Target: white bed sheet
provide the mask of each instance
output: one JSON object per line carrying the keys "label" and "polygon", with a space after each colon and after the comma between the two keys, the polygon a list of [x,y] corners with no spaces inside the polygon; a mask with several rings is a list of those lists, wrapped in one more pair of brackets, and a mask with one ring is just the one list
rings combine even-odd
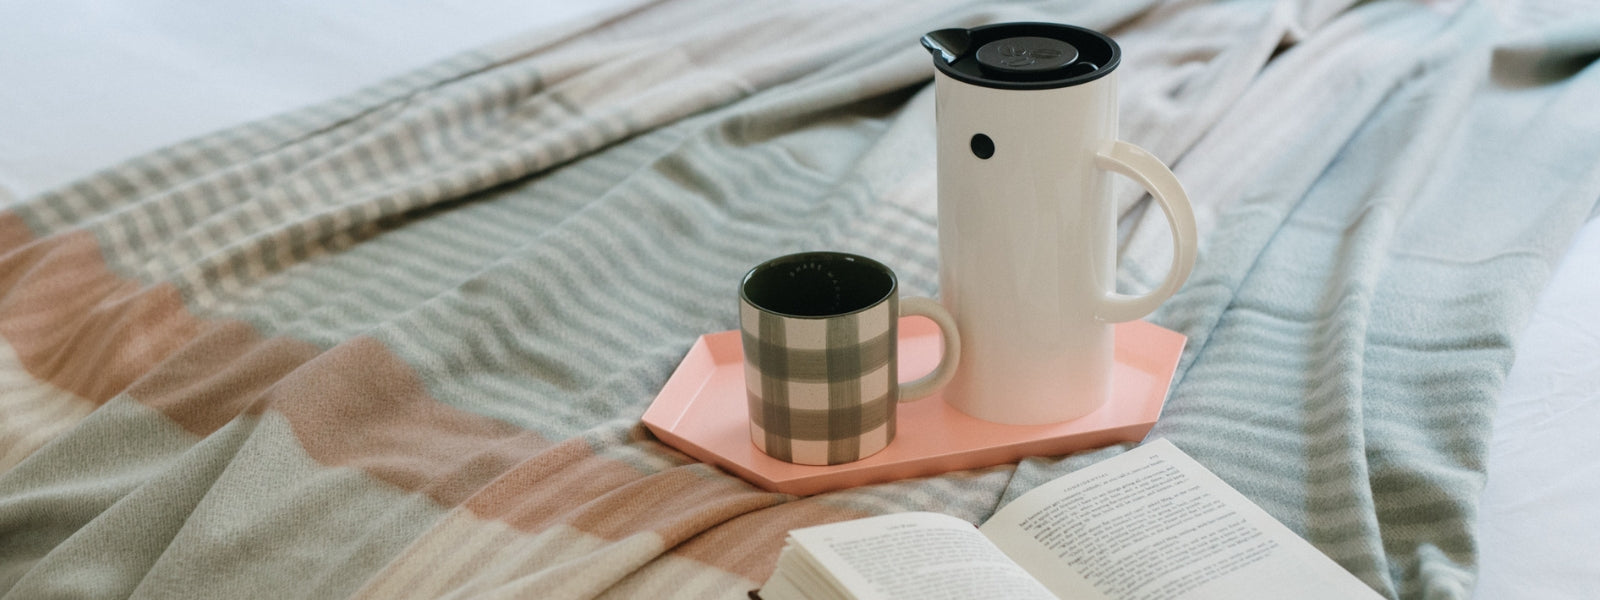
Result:
{"label": "white bed sheet", "polygon": [[[580,3],[545,0],[475,0],[447,3],[375,0],[181,3],[161,0],[127,0],[115,3],[68,0],[45,3],[0,3],[0,205],[60,185],[121,160],[199,134],[324,100],[444,57],[533,28],[630,3],[626,0],[590,0]],[[1600,586],[1600,511],[1594,500],[1600,493],[1600,355],[1600,219],[1589,220],[1535,308],[1506,385],[1494,433],[1481,524],[1482,564],[1477,599],[1585,598]]]}
{"label": "white bed sheet", "polygon": [[1519,339],[1516,360],[1506,381],[1494,427],[1480,526],[1482,567],[1476,597],[1483,600],[1596,598],[1600,591],[1600,488],[1600,352],[1600,244],[1600,219],[1591,218],[1581,230],[1537,303],[1524,334]]}
{"label": "white bed sheet", "polygon": [[129,157],[211,131],[332,98],[445,57],[529,30],[628,4],[631,0],[466,0],[451,2],[412,0],[295,0],[187,2],[166,0],[65,0],[44,2],[0,2],[0,187],[21,198],[68,182]]}

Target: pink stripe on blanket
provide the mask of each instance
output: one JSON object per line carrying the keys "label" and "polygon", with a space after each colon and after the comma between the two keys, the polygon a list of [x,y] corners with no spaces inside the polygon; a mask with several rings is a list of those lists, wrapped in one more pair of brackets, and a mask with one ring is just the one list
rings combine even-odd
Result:
{"label": "pink stripe on blanket", "polygon": [[378,481],[427,496],[442,507],[462,507],[481,519],[503,523],[513,530],[533,535],[558,525],[614,542],[642,532],[660,536],[665,551],[756,582],[768,576],[786,530],[864,515],[808,500],[784,503],[788,497],[761,491],[708,466],[697,464],[643,435],[607,450],[649,456],[648,466],[595,451],[590,441],[579,437],[556,444],[514,425],[452,407],[433,398],[413,369],[376,340],[359,336],[325,351],[305,341],[266,337],[242,321],[199,318],[188,311],[176,289],[166,284],[147,285],[119,277],[106,266],[93,235],[81,230],[36,240],[17,216],[0,212],[0,335],[17,349],[23,365],[33,376],[101,404],[122,393],[160,412],[193,434],[206,437],[241,415],[274,410],[287,418],[301,447],[321,465],[359,469]]}
{"label": "pink stripe on blanket", "polygon": [[27,370],[35,377],[102,405],[196,336],[201,324],[187,314],[177,290],[166,284],[146,285],[119,278],[107,268],[93,234],[80,229],[36,241],[20,218],[10,212],[0,214],[0,314],[0,335],[12,344]]}

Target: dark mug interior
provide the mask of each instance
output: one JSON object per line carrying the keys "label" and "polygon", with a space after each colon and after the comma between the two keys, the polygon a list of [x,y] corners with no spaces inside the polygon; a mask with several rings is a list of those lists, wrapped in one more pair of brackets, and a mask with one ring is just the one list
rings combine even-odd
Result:
{"label": "dark mug interior", "polygon": [[741,298],[762,310],[791,317],[822,317],[848,314],[874,306],[895,292],[896,281],[892,271],[877,261],[856,255],[838,252],[807,252],[779,257],[760,264],[747,273],[741,286]]}

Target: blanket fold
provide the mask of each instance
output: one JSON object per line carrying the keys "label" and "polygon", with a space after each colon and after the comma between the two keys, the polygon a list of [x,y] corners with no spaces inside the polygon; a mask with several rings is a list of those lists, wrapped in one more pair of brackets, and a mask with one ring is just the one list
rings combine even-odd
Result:
{"label": "blanket fold", "polygon": [[[894,511],[938,510],[978,523],[1007,499],[1121,448],[797,498],[766,492],[660,444],[637,420],[697,335],[735,327],[737,277],[761,259],[819,247],[869,254],[896,269],[907,294],[937,294],[931,67],[916,38],[932,28],[1018,20],[1065,21],[1110,32],[1124,45],[1123,137],[1171,161],[1195,203],[1204,241],[1194,277],[1152,320],[1191,337],[1156,435],[1172,440],[1388,598],[1468,598],[1474,575],[1476,501],[1495,396],[1535,293],[1600,194],[1600,117],[1587,104],[1600,93],[1600,39],[1547,4],[1517,13],[1474,4],[1378,2],[995,3],[854,1],[780,6],[717,0],[647,2],[571,28],[503,41],[329,103],[165,148],[0,212],[0,597],[287,597],[448,598],[740,597],[767,577],[788,529]],[[1121,286],[1141,289],[1166,270],[1165,224],[1130,187],[1123,189]]]}

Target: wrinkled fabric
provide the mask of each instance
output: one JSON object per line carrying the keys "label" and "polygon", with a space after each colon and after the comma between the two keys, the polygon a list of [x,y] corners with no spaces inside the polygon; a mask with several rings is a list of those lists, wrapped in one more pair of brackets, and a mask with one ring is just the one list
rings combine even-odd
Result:
{"label": "wrinkled fabric", "polygon": [[[1476,508],[1495,397],[1536,292],[1600,195],[1599,22],[1554,3],[1263,2],[1085,3],[854,2],[787,4],[697,0],[654,2],[569,32],[512,39],[396,78],[352,96],[162,149],[0,212],[0,590],[4,597],[741,598],[768,576],[788,529],[902,510],[937,510],[979,523],[1007,499],[1123,447],[800,497],[767,492],[664,446],[638,420],[697,336],[736,327],[735,282],[762,259],[805,248],[856,251],[889,264],[909,294],[937,294],[932,66],[916,39],[932,29],[1019,20],[1063,21],[1106,31],[1122,43],[1122,136],[1170,162],[1196,205],[1201,255],[1186,287],[1150,319],[1190,338],[1162,416],[1151,434],[1174,442],[1381,593],[1392,598],[1467,598],[1474,580]],[[1120,286],[1143,290],[1161,279],[1171,258],[1161,214],[1123,184]]]}

